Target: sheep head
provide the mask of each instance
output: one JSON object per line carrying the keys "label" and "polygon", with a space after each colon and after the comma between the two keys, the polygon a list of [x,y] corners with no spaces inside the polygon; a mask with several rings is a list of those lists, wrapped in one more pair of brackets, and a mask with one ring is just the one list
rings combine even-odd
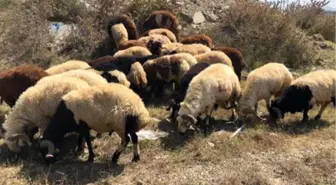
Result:
{"label": "sheep head", "polygon": [[25,134],[14,134],[7,137],[5,137],[5,142],[11,151],[15,152],[19,152],[21,151],[21,147],[27,144],[30,147],[32,145],[27,135]]}
{"label": "sheep head", "polygon": [[189,114],[185,115],[181,115],[177,117],[178,125],[178,129],[180,133],[180,134],[184,134],[190,126],[196,124],[197,120],[193,115]]}

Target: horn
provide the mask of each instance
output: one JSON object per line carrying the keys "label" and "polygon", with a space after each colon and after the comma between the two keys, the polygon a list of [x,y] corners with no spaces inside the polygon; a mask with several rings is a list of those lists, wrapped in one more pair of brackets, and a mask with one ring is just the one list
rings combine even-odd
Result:
{"label": "horn", "polygon": [[260,121],[264,121],[267,120],[263,118],[256,113],[254,114]]}
{"label": "horn", "polygon": [[8,140],[12,141],[20,139],[24,141],[23,142],[27,143],[27,144],[30,148],[32,145],[30,141],[30,140],[26,134],[16,134],[8,138]]}
{"label": "horn", "polygon": [[44,157],[48,158],[54,154],[56,150],[55,151],[55,146],[51,141],[47,140],[43,140],[40,144],[40,147],[43,148],[48,148],[48,152],[46,156]]}
{"label": "horn", "polygon": [[193,115],[189,114],[185,115],[182,115],[182,118],[190,121],[194,124],[198,121],[197,120]]}

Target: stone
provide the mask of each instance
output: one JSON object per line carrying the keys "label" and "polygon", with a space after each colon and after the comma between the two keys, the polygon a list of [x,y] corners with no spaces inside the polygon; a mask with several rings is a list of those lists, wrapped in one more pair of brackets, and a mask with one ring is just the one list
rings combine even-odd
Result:
{"label": "stone", "polygon": [[202,12],[200,11],[196,12],[195,12],[193,16],[193,23],[195,24],[199,24],[205,21],[205,18]]}
{"label": "stone", "polygon": [[208,16],[208,19],[214,22],[218,20],[220,18],[212,12],[211,11],[206,13],[205,14],[207,18]]}

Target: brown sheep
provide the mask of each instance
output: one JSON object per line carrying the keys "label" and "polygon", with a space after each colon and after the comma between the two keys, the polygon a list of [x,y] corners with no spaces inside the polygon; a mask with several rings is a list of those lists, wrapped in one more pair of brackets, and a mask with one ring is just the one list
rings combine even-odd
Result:
{"label": "brown sheep", "polygon": [[131,40],[136,40],[138,38],[138,34],[136,26],[133,20],[127,15],[123,14],[124,15],[120,15],[114,18],[108,22],[107,30],[108,34],[112,37],[111,28],[113,25],[121,23],[124,25],[128,33],[128,39]]}
{"label": "brown sheep", "polygon": [[23,92],[28,88],[36,84],[37,81],[44,77],[48,75],[42,68],[36,66],[30,65],[21,65],[16,67],[0,72],[0,90],[1,88],[0,95],[1,99],[7,103],[10,107],[14,106],[16,101]]}
{"label": "brown sheep", "polygon": [[120,50],[124,50],[134,46],[139,46],[146,47],[146,43],[138,40],[130,40],[120,43],[119,47],[117,48]]}
{"label": "brown sheep", "polygon": [[226,46],[220,46],[222,47],[218,47],[211,49],[217,51],[221,51],[223,52],[231,59],[233,68],[239,79],[240,81],[241,79],[241,72],[246,66],[246,64],[244,58],[242,54],[238,49]]}
{"label": "brown sheep", "polygon": [[168,11],[163,10],[159,10],[157,11],[153,11],[149,17],[147,18],[143,24],[143,28],[144,32],[145,32],[152,29],[161,28],[165,28],[171,31],[175,34],[177,41],[178,39],[178,32],[179,22],[175,15]]}
{"label": "brown sheep", "polygon": [[198,35],[193,35],[188,37],[184,39],[183,39],[181,43],[186,44],[202,44],[207,46],[211,48],[215,46],[214,45],[212,39],[208,36],[204,34],[200,34]]}

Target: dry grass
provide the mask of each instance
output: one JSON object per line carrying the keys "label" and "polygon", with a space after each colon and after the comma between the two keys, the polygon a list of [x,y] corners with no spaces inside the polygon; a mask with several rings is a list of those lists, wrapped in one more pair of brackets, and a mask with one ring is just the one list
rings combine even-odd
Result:
{"label": "dry grass", "polygon": [[[176,126],[172,123],[163,121],[156,125],[151,125],[146,129],[162,130],[168,132],[169,136],[153,141],[140,141],[141,153],[141,161],[137,163],[131,163],[132,149],[129,145],[125,153],[121,156],[119,166],[110,165],[112,154],[121,140],[114,134],[111,138],[107,135],[93,141],[94,149],[97,157],[92,165],[85,162],[88,155],[87,151],[77,158],[73,156],[73,149],[75,145],[75,136],[70,136],[64,147],[63,157],[58,163],[48,166],[44,164],[40,155],[33,151],[28,151],[21,155],[13,155],[5,145],[1,145],[0,166],[1,173],[0,183],[5,184],[118,184],[134,184],[138,183],[149,184],[228,184],[232,185],[287,184],[331,184],[335,182],[334,170],[335,166],[335,109],[330,106],[326,110],[321,121],[310,121],[306,123],[300,123],[301,114],[288,115],[277,127],[272,127],[267,124],[252,121],[246,129],[232,140],[228,139],[230,135],[237,127],[224,121],[230,117],[230,112],[221,109],[214,113],[213,126],[211,134],[205,137],[202,133],[189,132],[187,136],[180,136],[176,131]],[[150,105],[149,109],[152,115],[163,120],[169,114],[159,105]],[[317,113],[318,108],[314,108],[310,113],[311,118]],[[262,102],[261,110],[265,110]]]}

